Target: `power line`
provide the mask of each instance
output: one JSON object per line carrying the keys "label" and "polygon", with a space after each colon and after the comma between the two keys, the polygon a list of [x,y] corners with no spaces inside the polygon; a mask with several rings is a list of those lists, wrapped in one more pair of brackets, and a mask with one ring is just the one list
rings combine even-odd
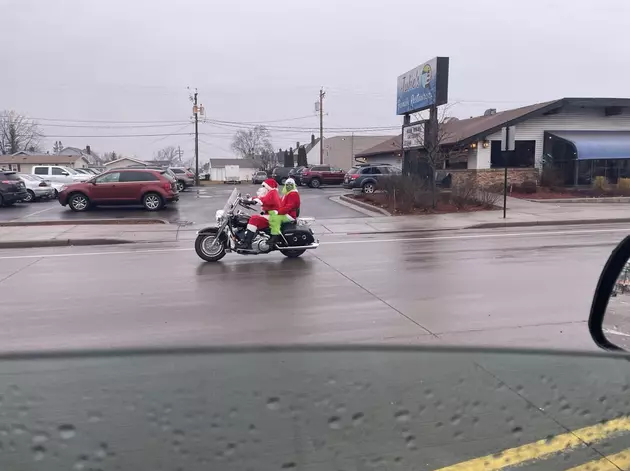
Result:
{"label": "power line", "polygon": [[[80,123],[94,123],[117,124],[145,124],[164,123],[179,124],[190,123],[187,121],[161,120],[155,121],[138,121],[104,120],[82,120],[72,119],[52,118],[30,117],[25,116],[23,117],[30,120],[45,121],[57,122]],[[0,115],[0,117],[5,118],[11,117],[8,115]]]}
{"label": "power line", "polygon": [[[180,126],[181,123],[167,124],[153,124],[131,125],[88,125],[64,124],[56,124],[44,123],[37,126],[46,127],[76,128],[85,128],[108,129],[121,129],[144,128],[150,128],[171,127]],[[188,126],[190,123],[186,122],[184,126]]]}
{"label": "power line", "polygon": [[[327,127],[326,130],[339,132],[340,131],[345,131],[349,132],[358,131],[369,131],[392,130],[399,130],[400,126],[367,126],[363,127]],[[239,129],[248,130],[253,128],[255,126],[244,124],[237,124],[229,123],[213,120],[207,120],[207,124],[228,129]],[[319,127],[315,126],[311,127],[283,126],[265,126],[271,131],[288,131],[292,132],[299,131],[319,131]]]}
{"label": "power line", "polygon": [[169,134],[160,133],[156,134],[123,134],[101,135],[56,135],[52,136],[48,135],[44,135],[43,137],[54,138],[116,138],[139,137],[153,137],[162,136],[169,137],[167,136],[186,135],[190,135],[193,133],[171,133]]}

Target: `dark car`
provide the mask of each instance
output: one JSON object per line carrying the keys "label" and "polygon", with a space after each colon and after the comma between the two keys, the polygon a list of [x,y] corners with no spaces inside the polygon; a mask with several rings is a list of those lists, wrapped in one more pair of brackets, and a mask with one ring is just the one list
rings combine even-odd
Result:
{"label": "dark car", "polygon": [[395,175],[401,175],[401,170],[397,167],[387,164],[362,164],[351,168],[345,175],[343,183],[343,188],[354,189],[360,189],[365,193],[374,193],[378,185],[379,180]]}
{"label": "dark car", "polygon": [[272,173],[271,178],[272,178],[279,184],[284,184],[289,177],[289,173],[292,169],[294,167],[275,167],[272,171]]}
{"label": "dark car", "polygon": [[12,171],[0,170],[0,206],[10,206],[19,201],[25,200],[29,197],[24,183],[16,172]]}
{"label": "dark car", "polygon": [[289,173],[289,177],[294,179],[293,180],[299,185],[300,184],[300,180],[301,172],[307,167],[303,166],[298,166],[291,169],[290,169]]}
{"label": "dark car", "polygon": [[262,184],[268,177],[267,173],[264,171],[256,171],[252,176],[252,183],[255,184]]}
{"label": "dark car", "polygon": [[74,211],[85,211],[92,206],[100,204],[107,205],[116,205],[120,204],[133,205],[143,205],[147,210],[152,211],[160,209],[167,203],[177,201],[179,197],[176,181],[165,171],[142,169],[115,169],[95,177],[89,181],[71,184],[62,189],[59,193],[59,201],[62,206],[68,205]]}
{"label": "dark car", "polygon": [[343,184],[345,172],[338,168],[332,167],[329,165],[317,165],[306,168],[302,171],[300,175],[301,184],[309,186],[313,188],[318,188],[323,184]]}

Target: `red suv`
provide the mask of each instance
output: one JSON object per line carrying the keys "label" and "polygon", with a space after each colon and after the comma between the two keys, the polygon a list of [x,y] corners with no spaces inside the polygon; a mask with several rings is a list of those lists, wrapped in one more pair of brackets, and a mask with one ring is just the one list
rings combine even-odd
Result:
{"label": "red suv", "polygon": [[307,185],[313,188],[318,188],[323,184],[343,184],[345,173],[343,170],[326,165],[316,165],[304,169],[300,174],[300,184]]}
{"label": "red suv", "polygon": [[105,205],[113,205],[124,204],[133,205],[142,204],[148,211],[157,211],[167,203],[177,201],[179,197],[175,180],[164,171],[144,169],[117,169],[99,175],[85,182],[74,183],[64,187],[59,193],[59,201],[62,206],[68,205],[74,211],[85,211],[92,206],[100,204]]}

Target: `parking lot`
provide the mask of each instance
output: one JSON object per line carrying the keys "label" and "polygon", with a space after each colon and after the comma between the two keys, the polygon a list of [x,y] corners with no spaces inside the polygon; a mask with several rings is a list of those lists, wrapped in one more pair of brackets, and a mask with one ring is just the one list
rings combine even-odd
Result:
{"label": "parking lot", "polygon": [[[19,221],[71,221],[80,219],[157,218],[164,219],[170,223],[193,224],[213,221],[216,209],[221,209],[234,187],[229,185],[212,185],[184,190],[180,195],[180,201],[156,212],[145,211],[141,206],[96,207],[86,212],[73,212],[67,207],[63,207],[56,200],[17,204],[11,207],[0,207],[0,222]],[[301,215],[319,219],[364,217],[362,213],[329,200],[330,196],[337,196],[349,192],[339,187],[328,187],[320,189],[301,187],[300,192],[302,204]],[[241,184],[236,187],[243,193],[255,194],[259,185]]]}

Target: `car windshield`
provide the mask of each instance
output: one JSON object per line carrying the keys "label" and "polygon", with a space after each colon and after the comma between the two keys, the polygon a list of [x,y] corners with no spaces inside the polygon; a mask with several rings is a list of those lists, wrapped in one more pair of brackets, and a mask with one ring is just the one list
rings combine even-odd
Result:
{"label": "car windshield", "polygon": [[70,174],[75,175],[79,175],[80,173],[73,169],[68,167],[65,167],[62,169]]}
{"label": "car windshield", "polygon": [[20,178],[18,174],[14,172],[6,172],[0,171],[0,176],[5,180],[20,180]]}
{"label": "car windshield", "polygon": [[197,469],[189,466],[191,459],[204,465],[198,469],[378,469],[476,470],[514,468],[553,470],[580,466],[584,469],[613,469],[606,462],[625,463],[630,443],[630,422],[626,405],[630,374],[630,358],[600,355],[389,347],[323,347],[315,349],[212,349],[86,353],[5,356],[0,361],[0,374],[7,389],[3,397],[3,422],[9,446],[0,456],[1,469],[25,469],[24,458],[45,463],[48,471],[76,469],[79,462],[86,469]]}
{"label": "car windshield", "polygon": [[181,174],[185,173],[186,172],[182,169],[173,168],[169,169],[169,170],[174,173]]}

